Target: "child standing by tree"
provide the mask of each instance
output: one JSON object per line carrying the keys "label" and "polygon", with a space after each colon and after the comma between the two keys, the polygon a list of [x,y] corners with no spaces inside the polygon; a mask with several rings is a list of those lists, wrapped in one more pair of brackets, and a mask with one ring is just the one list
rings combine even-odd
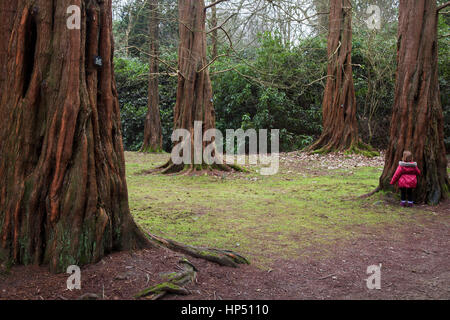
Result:
{"label": "child standing by tree", "polygon": [[412,153],[409,151],[404,151],[402,161],[400,161],[399,165],[392,179],[390,184],[393,185],[398,181],[398,185],[401,191],[401,206],[406,207],[406,206],[411,207],[413,206],[413,191],[417,186],[417,175],[420,175],[421,173],[417,166],[417,163],[413,161]]}

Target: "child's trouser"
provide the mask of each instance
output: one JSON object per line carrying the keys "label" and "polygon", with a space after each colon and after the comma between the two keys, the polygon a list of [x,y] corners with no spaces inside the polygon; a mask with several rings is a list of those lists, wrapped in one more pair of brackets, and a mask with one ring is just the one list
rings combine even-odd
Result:
{"label": "child's trouser", "polygon": [[413,189],[411,188],[402,188],[400,189],[401,193],[401,201],[405,201],[413,202]]}

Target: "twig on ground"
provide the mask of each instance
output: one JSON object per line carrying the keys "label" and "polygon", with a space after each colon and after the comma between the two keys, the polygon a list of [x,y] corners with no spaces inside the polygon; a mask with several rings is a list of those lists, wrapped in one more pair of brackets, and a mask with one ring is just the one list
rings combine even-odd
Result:
{"label": "twig on ground", "polygon": [[325,276],[318,279],[319,280],[324,280],[329,278],[335,276],[335,274],[332,274]]}

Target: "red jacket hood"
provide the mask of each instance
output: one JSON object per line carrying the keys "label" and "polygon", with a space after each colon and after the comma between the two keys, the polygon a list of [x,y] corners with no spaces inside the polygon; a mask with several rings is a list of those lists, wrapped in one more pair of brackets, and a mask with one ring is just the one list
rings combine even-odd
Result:
{"label": "red jacket hood", "polygon": [[413,162],[408,163],[402,162],[401,163],[400,161],[399,166],[402,167],[402,171],[401,171],[403,175],[406,174],[413,174],[415,175],[417,171],[417,163]]}
{"label": "red jacket hood", "polygon": [[391,181],[391,184],[394,184],[398,182],[399,188],[417,188],[417,175],[420,175],[421,173],[417,166],[417,163],[413,162],[400,162],[398,167]]}

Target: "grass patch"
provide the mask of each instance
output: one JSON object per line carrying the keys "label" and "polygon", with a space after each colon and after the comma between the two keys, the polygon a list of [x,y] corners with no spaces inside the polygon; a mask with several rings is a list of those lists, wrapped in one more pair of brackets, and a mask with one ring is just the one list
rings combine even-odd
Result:
{"label": "grass patch", "polygon": [[[137,222],[145,229],[155,234],[189,244],[229,249],[240,252],[258,266],[267,268],[274,259],[288,259],[297,258],[307,253],[312,248],[324,248],[327,252],[327,247],[361,236],[360,228],[376,228],[399,223],[414,223],[411,212],[407,209],[387,204],[382,193],[367,199],[361,199],[357,197],[371,191],[377,186],[381,168],[366,167],[348,171],[344,169],[331,171],[322,175],[282,173],[272,176],[261,176],[254,172],[226,177],[192,176],[143,175],[138,173],[164,163],[169,155],[127,153],[127,177],[131,211]],[[414,209],[415,214],[427,212]]]}

